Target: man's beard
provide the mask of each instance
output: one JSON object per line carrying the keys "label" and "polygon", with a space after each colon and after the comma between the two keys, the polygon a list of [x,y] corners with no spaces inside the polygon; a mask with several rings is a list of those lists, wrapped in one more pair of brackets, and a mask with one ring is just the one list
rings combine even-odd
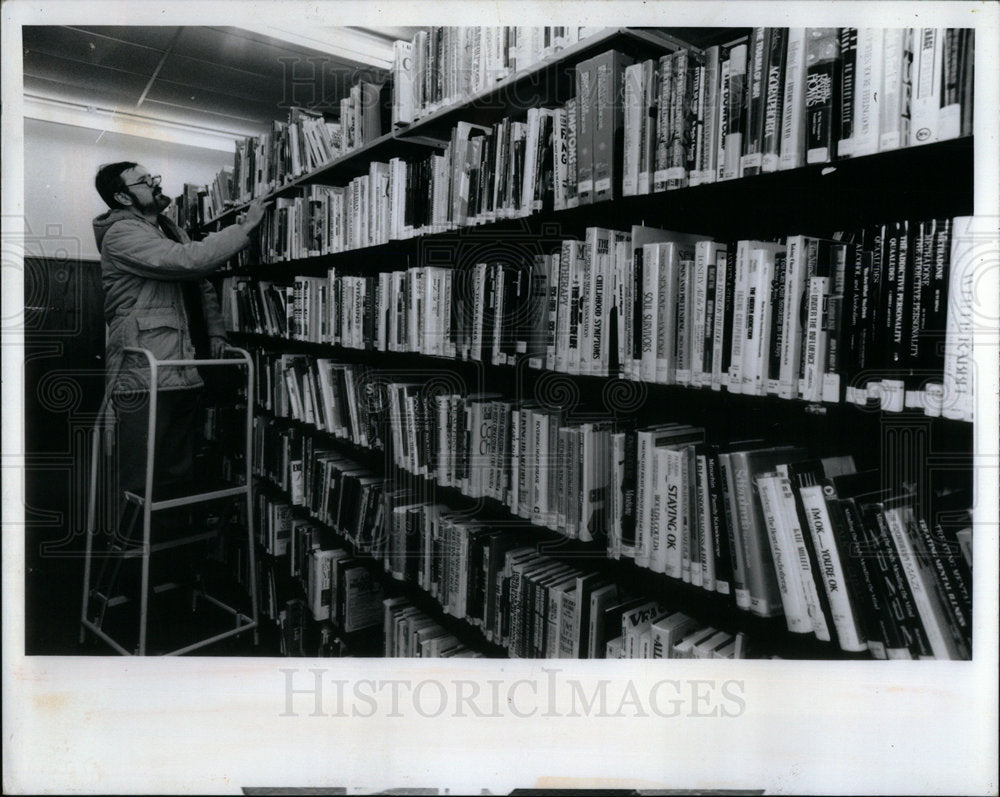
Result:
{"label": "man's beard", "polygon": [[134,204],[135,209],[144,214],[152,212],[159,213],[171,204],[171,199],[160,191],[156,191],[150,201],[146,202],[141,201],[137,195],[133,192],[131,194]]}

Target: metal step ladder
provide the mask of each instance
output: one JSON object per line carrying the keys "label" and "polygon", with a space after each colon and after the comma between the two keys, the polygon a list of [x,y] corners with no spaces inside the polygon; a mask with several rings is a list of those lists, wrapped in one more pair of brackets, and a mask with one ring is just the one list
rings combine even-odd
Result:
{"label": "metal step ladder", "polygon": [[[126,491],[124,495],[127,515],[105,553],[100,571],[92,581],[98,488],[99,454],[110,402],[106,395],[92,431],[91,468],[87,515],[87,529],[80,640],[84,643],[88,630],[123,655],[133,654],[103,629],[108,610],[132,600],[123,594],[116,594],[124,562],[129,559],[141,559],[139,631],[135,655],[146,655],[150,592],[159,593],[178,587],[173,581],[150,587],[150,562],[152,554],[205,541],[217,536],[221,529],[204,529],[153,543],[153,514],[225,499],[244,497],[246,504],[246,537],[251,612],[250,616],[197,587],[192,593],[192,609],[196,609],[199,598],[233,615],[235,626],[171,651],[164,655],[181,655],[248,631],[254,631],[254,645],[259,642],[251,466],[254,389],[254,362],[247,351],[233,347],[226,347],[226,353],[235,356],[218,359],[157,360],[147,349],[125,347],[124,352],[144,356],[149,363],[150,373],[145,483],[143,496]],[[244,441],[245,483],[238,486],[153,501],[158,382],[159,368],[190,367],[245,367],[247,382],[246,423]],[[141,526],[141,539],[135,534]]]}

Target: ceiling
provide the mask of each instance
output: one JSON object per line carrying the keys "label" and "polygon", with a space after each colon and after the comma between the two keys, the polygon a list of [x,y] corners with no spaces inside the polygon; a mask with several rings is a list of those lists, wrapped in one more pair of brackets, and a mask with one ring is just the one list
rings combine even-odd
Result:
{"label": "ceiling", "polygon": [[271,26],[257,30],[233,27],[163,26],[24,26],[23,31],[23,59],[26,117],[32,107],[71,106],[98,118],[109,112],[123,118],[138,117],[147,122],[189,126],[235,136],[260,133],[275,119],[286,119],[290,105],[320,108],[337,115],[338,101],[362,75],[383,79],[391,62],[393,39],[412,38],[414,28],[373,29],[320,27],[299,28]]}

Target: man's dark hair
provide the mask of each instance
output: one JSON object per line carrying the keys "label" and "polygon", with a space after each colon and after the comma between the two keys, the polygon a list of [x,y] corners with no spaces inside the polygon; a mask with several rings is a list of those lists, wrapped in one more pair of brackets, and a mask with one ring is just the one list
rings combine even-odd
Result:
{"label": "man's dark hair", "polygon": [[115,209],[124,207],[115,197],[116,192],[128,190],[121,175],[125,171],[136,167],[138,163],[123,161],[104,165],[100,167],[95,178],[95,187],[101,197],[110,208]]}

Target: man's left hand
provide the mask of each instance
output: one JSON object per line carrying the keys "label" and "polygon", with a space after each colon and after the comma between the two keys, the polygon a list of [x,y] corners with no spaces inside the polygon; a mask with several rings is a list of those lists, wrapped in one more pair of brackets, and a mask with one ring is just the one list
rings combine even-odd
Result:
{"label": "man's left hand", "polygon": [[213,359],[220,359],[224,358],[226,349],[228,345],[227,339],[223,337],[211,337],[210,341],[211,355]]}

